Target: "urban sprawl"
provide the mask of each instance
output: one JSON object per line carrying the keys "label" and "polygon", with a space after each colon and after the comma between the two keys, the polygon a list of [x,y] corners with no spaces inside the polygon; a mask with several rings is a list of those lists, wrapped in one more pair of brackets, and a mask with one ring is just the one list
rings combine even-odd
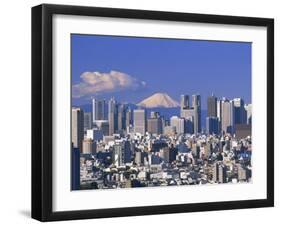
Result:
{"label": "urban sprawl", "polygon": [[72,183],[72,190],[89,189],[106,189],[140,187],[213,184],[230,183],[243,183],[251,181],[251,121],[252,117],[251,104],[245,104],[242,98],[237,98],[230,100],[225,98],[219,99],[213,95],[207,97],[207,115],[205,128],[201,128],[201,95],[194,95],[190,98],[186,95],[181,95],[180,100],[179,115],[172,116],[168,119],[163,117],[159,111],[149,111],[144,107],[133,108],[127,104],[119,103],[113,98],[108,101],[96,98],[92,99],[92,112],[86,112],[81,108],[72,106]]}

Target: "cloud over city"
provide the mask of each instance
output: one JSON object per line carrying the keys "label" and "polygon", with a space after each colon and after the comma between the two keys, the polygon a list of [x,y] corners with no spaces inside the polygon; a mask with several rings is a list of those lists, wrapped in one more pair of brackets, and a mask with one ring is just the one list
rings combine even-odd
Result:
{"label": "cloud over city", "polygon": [[146,83],[144,81],[140,81],[136,78],[130,75],[125,73],[111,70],[109,73],[93,72],[85,72],[80,75],[82,81],[73,85],[72,88],[72,94],[73,98],[78,98],[101,94],[102,93],[111,93],[124,90],[136,90],[145,87]]}

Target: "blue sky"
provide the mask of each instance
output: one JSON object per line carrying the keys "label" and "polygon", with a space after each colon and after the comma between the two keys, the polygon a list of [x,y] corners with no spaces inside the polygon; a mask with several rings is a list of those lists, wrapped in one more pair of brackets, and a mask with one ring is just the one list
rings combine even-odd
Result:
{"label": "blue sky", "polygon": [[178,101],[181,94],[187,94],[191,95],[195,93],[201,94],[202,102],[202,107],[206,109],[206,99],[212,92],[218,97],[224,96],[229,98],[242,97],[246,103],[251,102],[251,44],[247,43],[188,40],[144,38],[121,37],[94,35],[78,35],[74,34],[71,36],[72,62],[72,77],[73,103],[77,105],[81,104],[90,103],[90,98],[94,96],[109,99],[112,95],[119,101],[136,103],[157,92],[164,92],[170,95],[174,99]]}

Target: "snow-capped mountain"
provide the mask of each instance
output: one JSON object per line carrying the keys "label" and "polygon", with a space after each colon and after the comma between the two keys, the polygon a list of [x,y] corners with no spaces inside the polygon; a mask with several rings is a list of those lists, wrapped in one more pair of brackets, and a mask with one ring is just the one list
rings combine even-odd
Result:
{"label": "snow-capped mountain", "polygon": [[151,96],[145,99],[136,105],[141,106],[147,108],[156,108],[160,107],[169,108],[179,107],[180,106],[178,102],[174,100],[166,93],[156,93]]}

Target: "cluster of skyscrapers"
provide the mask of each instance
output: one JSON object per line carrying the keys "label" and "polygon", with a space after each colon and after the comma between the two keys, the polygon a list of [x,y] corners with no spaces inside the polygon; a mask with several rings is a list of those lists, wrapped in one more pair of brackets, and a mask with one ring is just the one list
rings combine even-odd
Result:
{"label": "cluster of skyscrapers", "polygon": [[225,133],[236,134],[236,136],[241,137],[245,136],[246,134],[251,135],[252,109],[251,104],[245,105],[243,98],[234,98],[233,100],[229,100],[225,98],[218,100],[215,96],[211,95],[213,96],[208,97],[207,103],[208,109],[208,116],[206,119],[206,133],[214,133],[218,134],[222,132]]}
{"label": "cluster of skyscrapers", "polygon": [[249,181],[251,177],[251,104],[246,105],[241,97],[230,100],[225,98],[219,99],[213,95],[207,97],[207,108],[206,127],[202,129],[201,120],[202,115],[201,104],[201,96],[197,94],[191,96],[191,101],[188,95],[181,95],[179,114],[166,119],[160,112],[152,111],[148,115],[148,110],[117,102],[113,97],[108,101],[101,99],[92,98],[92,112],[84,112],[82,108],[72,107],[72,189],[138,187],[146,186],[219,183]]}

